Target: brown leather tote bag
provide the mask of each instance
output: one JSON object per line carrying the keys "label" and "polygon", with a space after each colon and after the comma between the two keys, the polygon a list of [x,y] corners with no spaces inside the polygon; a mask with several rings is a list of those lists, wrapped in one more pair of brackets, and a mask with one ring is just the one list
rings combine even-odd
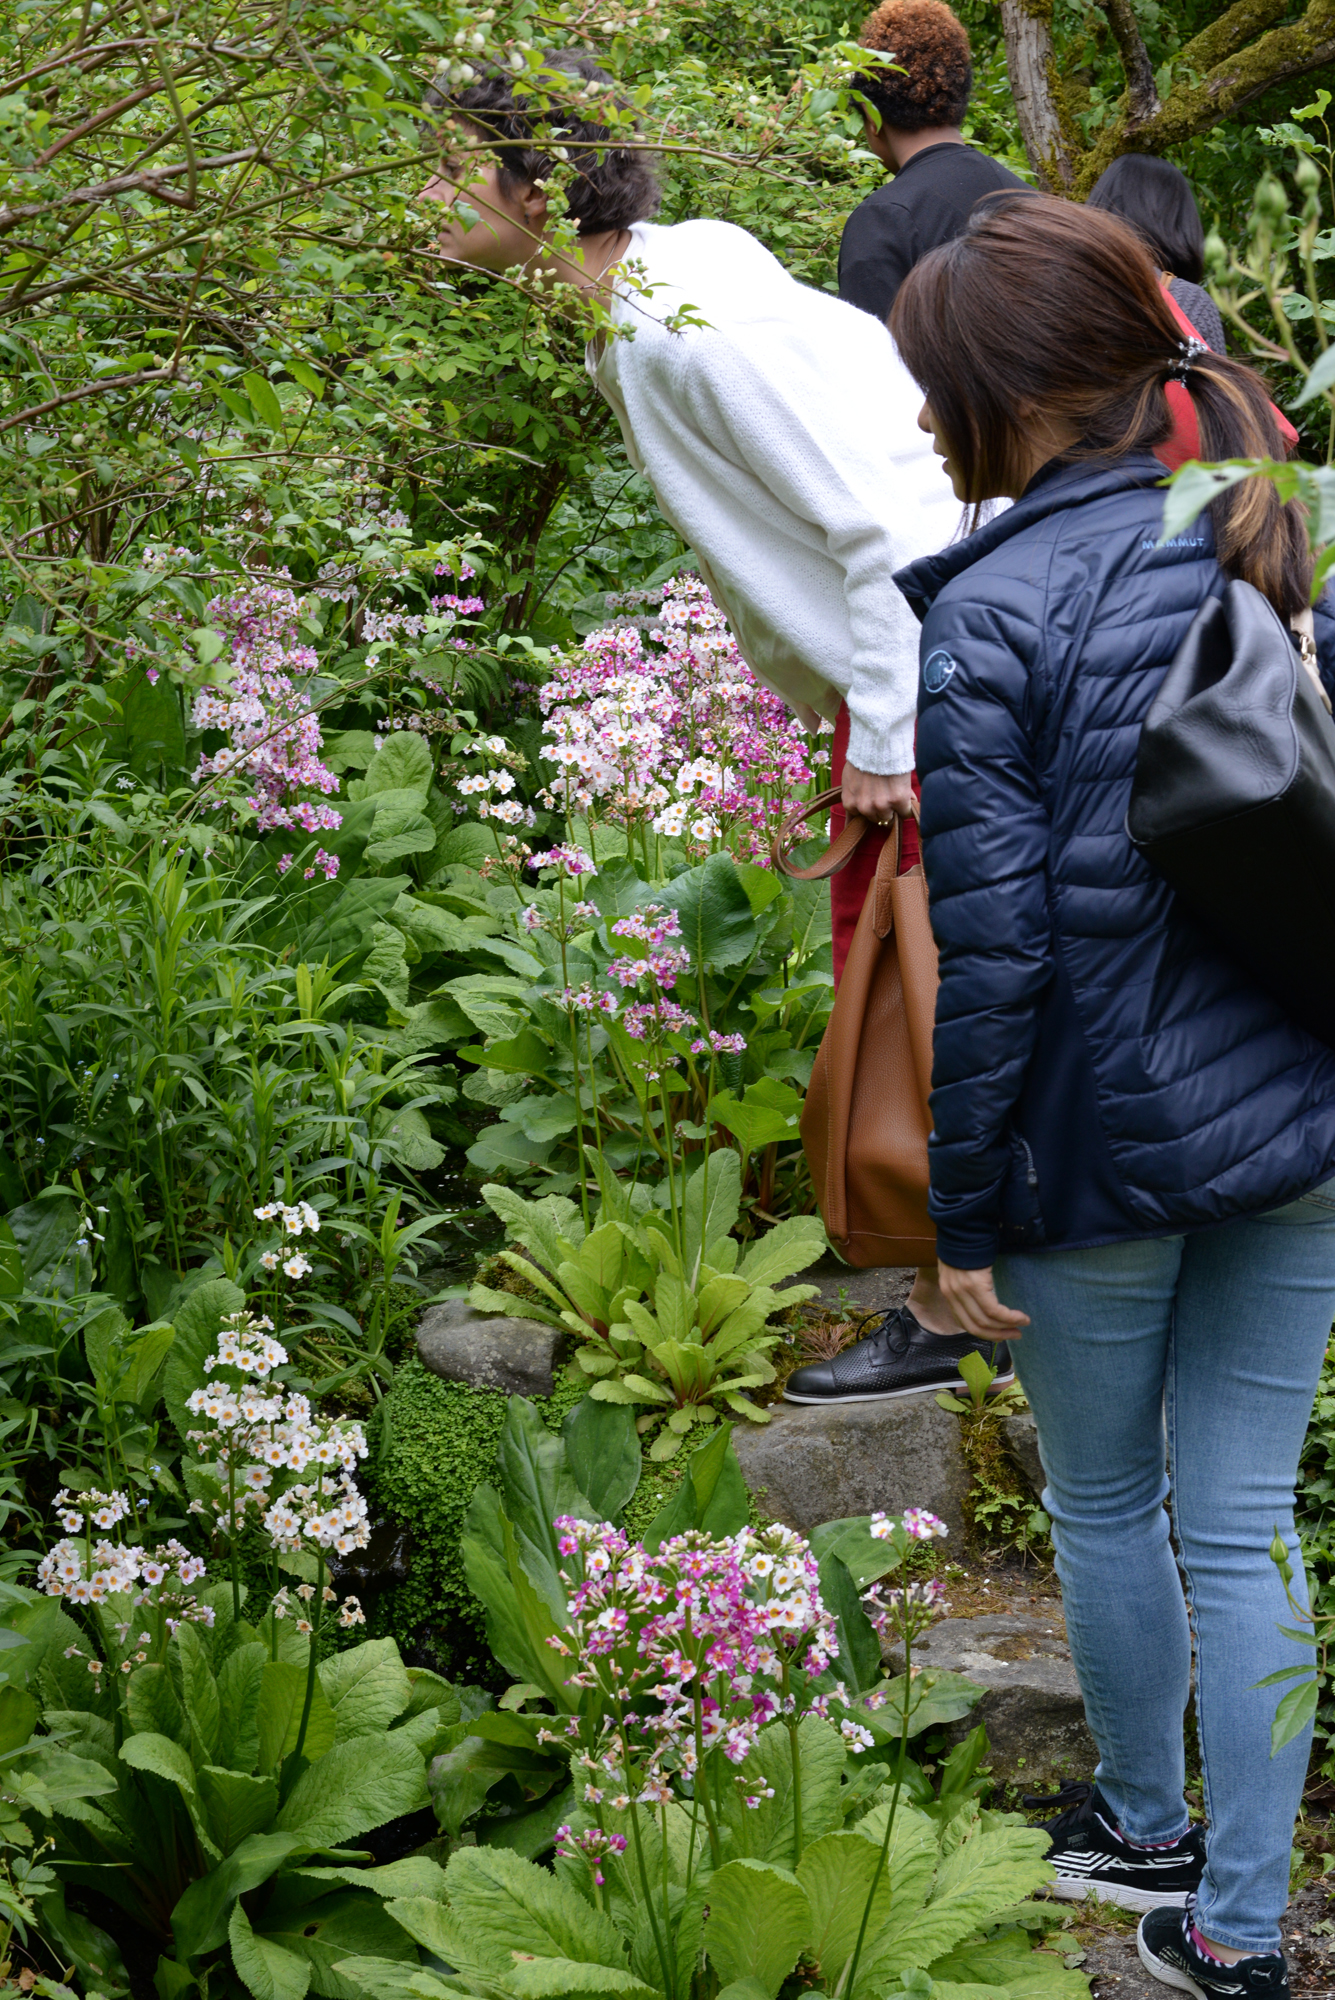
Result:
{"label": "brown leather tote bag", "polygon": [[[830,1019],[814,1063],[801,1121],[802,1136],[825,1229],[841,1255],[855,1267],[915,1265],[935,1261],[935,1233],[927,1211],[929,1108],[938,959],[929,921],[926,879],[921,864],[898,875],[900,838],[898,818],[884,844],[857,926]],[[776,868],[804,880],[825,880],[845,865],[870,827],[860,816],[850,815],[843,831],[820,859],[806,868],[794,866],[788,852],[808,819],[827,812],[841,795],[833,789],[785,819],[772,848]]]}

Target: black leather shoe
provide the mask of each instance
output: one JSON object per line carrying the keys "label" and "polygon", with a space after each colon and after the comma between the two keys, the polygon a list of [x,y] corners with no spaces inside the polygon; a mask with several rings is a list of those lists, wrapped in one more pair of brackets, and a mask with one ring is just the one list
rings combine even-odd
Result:
{"label": "black leather shoe", "polygon": [[795,1371],[785,1384],[784,1399],[797,1404],[833,1403],[892,1398],[942,1388],[968,1392],[959,1372],[959,1361],[968,1353],[979,1352],[997,1371],[995,1387],[1013,1382],[1014,1374],[1006,1342],[983,1342],[970,1335],[940,1336],[921,1326],[907,1306],[885,1313],[870,1333],[831,1360],[808,1364]]}

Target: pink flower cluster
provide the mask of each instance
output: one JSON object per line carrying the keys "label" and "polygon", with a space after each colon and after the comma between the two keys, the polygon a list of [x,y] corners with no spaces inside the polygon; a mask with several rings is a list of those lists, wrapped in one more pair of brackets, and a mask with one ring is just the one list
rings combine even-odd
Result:
{"label": "pink flower cluster", "polygon": [[777,821],[812,775],[814,757],[796,717],[743,663],[721,612],[698,577],[683,574],[663,586],[661,620],[644,636],[639,621],[606,627],[588,636],[581,654],[563,660],[538,695],[550,746],[543,755],[559,769],[542,802],[559,810],[590,812],[597,808],[625,826],[648,818],[658,833],[701,850],[722,839],[764,863]]}
{"label": "pink flower cluster", "polygon": [[298,640],[299,601],[291,590],[278,585],[252,584],[230,596],[213,600],[206,611],[209,624],[231,635],[231,678],[225,687],[205,687],[196,698],[192,717],[199,728],[225,730],[230,742],[212,756],[201,757],[194,779],[239,777],[252,787],[244,801],[254,813],[257,832],[286,827],[312,833],[341,826],[343,814],[325,803],[300,796],[304,792],[332,793],[338,790],[339,778],[318,760],[323,741],[318,718],[293,676],[304,679],[317,671],[317,654]]}
{"label": "pink flower cluster", "polygon": [[[807,1695],[799,1705],[791,1675],[820,1676],[837,1650],[836,1626],[820,1599],[817,1563],[806,1541],[779,1524],[716,1541],[696,1531],[668,1541],[653,1555],[609,1525],[562,1517],[555,1522],[561,1556],[579,1558],[579,1576],[561,1572],[570,1589],[570,1626],[548,1643],[577,1662],[568,1684],[600,1695],[607,1720],[577,1760],[589,1774],[583,1802],[623,1809],[633,1802],[656,1803],[668,1796],[671,1774],[693,1779],[701,1756],[717,1747],[731,1765],[743,1764],[767,1722],[799,1712],[826,1715],[833,1697]],[[744,1803],[754,1808],[763,1794],[748,1790]]]}

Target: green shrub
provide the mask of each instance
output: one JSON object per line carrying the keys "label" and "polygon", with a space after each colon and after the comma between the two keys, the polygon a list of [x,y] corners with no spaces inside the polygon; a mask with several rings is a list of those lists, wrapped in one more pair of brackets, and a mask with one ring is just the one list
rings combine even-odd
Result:
{"label": "green shrub", "polygon": [[[501,1689],[507,1681],[487,1650],[481,1607],[466,1586],[460,1544],[465,1515],[477,1486],[492,1476],[508,1399],[498,1391],[445,1381],[432,1374],[414,1356],[398,1372],[387,1402],[392,1443],[381,1462],[364,1477],[378,1511],[402,1521],[412,1533],[413,1550],[408,1578],[385,1593],[371,1615],[375,1631],[392,1634],[413,1660],[455,1679]],[[558,1432],[565,1415],[583,1394],[581,1387],[560,1385],[551,1398],[534,1400],[547,1428]]]}

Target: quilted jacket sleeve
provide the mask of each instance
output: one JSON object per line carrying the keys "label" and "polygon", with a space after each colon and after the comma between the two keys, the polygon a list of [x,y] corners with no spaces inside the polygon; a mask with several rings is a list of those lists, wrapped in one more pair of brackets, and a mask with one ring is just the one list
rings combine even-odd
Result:
{"label": "quilted jacket sleeve", "polygon": [[1053,950],[1047,891],[1049,824],[1039,787],[1033,748],[1043,707],[1042,592],[1010,580],[975,578],[971,589],[992,589],[988,597],[954,598],[948,589],[927,616],[923,632],[918,744],[925,863],[941,971],[934,1044],[930,1203],[942,1259],[957,1268],[986,1268],[996,1254],[1004,1183],[1018,1145],[1009,1124],[1035,1042],[1039,1005],[1052,974]]}

